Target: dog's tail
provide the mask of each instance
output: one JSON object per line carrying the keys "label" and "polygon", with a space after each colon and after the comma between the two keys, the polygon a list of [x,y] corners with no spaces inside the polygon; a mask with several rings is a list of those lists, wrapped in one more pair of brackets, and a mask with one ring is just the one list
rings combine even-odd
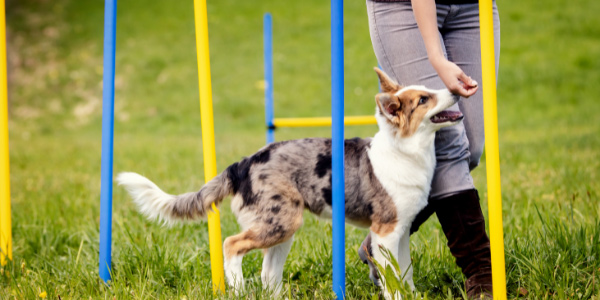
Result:
{"label": "dog's tail", "polygon": [[203,186],[198,192],[194,192],[177,195],[171,195],[164,192],[155,184],[147,178],[136,173],[129,172],[119,173],[115,180],[121,185],[124,186],[137,205],[140,212],[152,220],[157,218],[167,224],[171,224],[177,221],[194,220],[205,218],[207,211],[211,210],[211,204],[218,205],[224,197],[232,193],[232,189],[229,178],[223,173],[215,177]]}

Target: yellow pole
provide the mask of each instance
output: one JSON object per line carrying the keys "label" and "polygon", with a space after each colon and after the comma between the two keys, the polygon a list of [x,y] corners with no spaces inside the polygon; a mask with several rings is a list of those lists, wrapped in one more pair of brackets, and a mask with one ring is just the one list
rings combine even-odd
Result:
{"label": "yellow pole", "polygon": [[[194,0],[195,18],[195,25],[198,68],[201,118],[205,181],[207,182],[217,175],[216,159],[214,135],[214,130],[210,68],[209,47],[207,15],[206,0]],[[208,222],[211,266],[213,289],[214,292],[220,291],[224,292],[225,288],[225,284],[223,266],[223,258],[220,221],[220,216],[218,208],[213,204],[213,212],[208,212]]]}
{"label": "yellow pole", "polygon": [[8,120],[7,74],[6,53],[5,7],[5,0],[0,0],[0,97],[3,99],[0,102],[0,265],[5,266],[7,258],[12,261],[12,240],[11,215],[9,157]]}
{"label": "yellow pole", "polygon": [[497,300],[507,299],[506,286],[504,246],[503,235],[502,212],[501,185],[499,155],[497,107],[496,86],[493,18],[493,2],[488,0],[479,0],[480,12],[479,11],[480,20],[481,49],[482,69],[482,79],[483,91],[486,162],[488,189],[488,203],[492,267],[493,297]]}
{"label": "yellow pole", "polygon": [[[304,127],[315,126],[313,127],[322,126],[332,126],[332,121],[331,117],[311,117],[309,118],[275,118],[273,121],[273,125],[276,127]],[[377,124],[374,116],[349,116],[344,118],[344,125],[362,125]]]}

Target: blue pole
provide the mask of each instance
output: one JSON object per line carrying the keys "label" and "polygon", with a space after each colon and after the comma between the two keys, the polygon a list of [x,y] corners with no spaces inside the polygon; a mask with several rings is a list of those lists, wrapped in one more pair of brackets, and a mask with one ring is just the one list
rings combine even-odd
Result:
{"label": "blue pole", "polygon": [[343,36],[343,0],[331,0],[331,44],[332,78],[332,216],[333,262],[333,289],[338,299],[345,299],[345,195],[344,172],[344,79]]}
{"label": "blue pole", "polygon": [[264,61],[265,83],[266,84],[265,91],[265,111],[267,131],[267,137],[266,135],[267,144],[274,142],[274,130],[273,121],[274,117],[273,76],[273,66],[272,33],[272,19],[270,13],[264,13]]}
{"label": "blue pole", "polygon": [[102,137],[101,168],[100,221],[99,275],[105,283],[111,278],[110,272],[111,262],[112,204],[113,151],[114,115],[114,78],[115,72],[116,32],[116,5],[117,0],[105,0],[104,50],[103,89]]}

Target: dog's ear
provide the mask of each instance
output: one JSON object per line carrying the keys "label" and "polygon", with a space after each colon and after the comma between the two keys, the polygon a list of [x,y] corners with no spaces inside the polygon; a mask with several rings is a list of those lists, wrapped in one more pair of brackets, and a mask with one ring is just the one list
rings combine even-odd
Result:
{"label": "dog's ear", "polygon": [[377,74],[379,78],[381,89],[381,91],[385,93],[388,92],[394,93],[400,90],[402,87],[388,76],[387,74],[380,69],[376,67],[374,69]]}
{"label": "dog's ear", "polygon": [[379,104],[381,109],[386,113],[392,116],[396,115],[397,111],[401,109],[401,104],[398,98],[398,97],[395,96],[389,93],[379,93],[381,94],[377,94],[376,99]]}

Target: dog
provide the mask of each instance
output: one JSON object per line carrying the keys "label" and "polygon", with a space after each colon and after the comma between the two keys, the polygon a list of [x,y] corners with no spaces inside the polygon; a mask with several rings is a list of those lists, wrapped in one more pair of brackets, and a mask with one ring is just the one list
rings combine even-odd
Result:
{"label": "dog", "polygon": [[[178,195],[167,194],[147,178],[135,173],[120,173],[115,180],[125,188],[138,206],[141,213],[153,220],[158,219],[166,223],[204,218],[213,204],[218,205],[227,195],[233,195],[231,208],[243,230],[239,234],[226,238],[223,245],[225,274],[228,284],[238,292],[244,288],[242,261],[245,254],[254,249],[263,249],[264,254],[261,278],[264,287],[272,290],[276,295],[280,292],[284,264],[292,245],[294,234],[303,223],[302,214],[305,209],[321,217],[331,217],[332,195],[331,162],[331,138],[309,138],[269,144],[254,154],[235,163],[204,185],[199,191]],[[415,217],[426,205],[436,161],[434,146],[435,131],[459,123],[464,116],[458,111],[445,111],[460,99],[446,90],[433,90],[420,86],[401,86],[376,67],[382,91],[375,96],[376,110],[375,116],[380,130],[371,138],[345,140],[345,204],[346,222],[371,229],[372,249],[387,248],[395,257],[403,274],[397,274],[414,289],[413,278],[409,247],[410,226]],[[383,266],[390,264],[377,249],[373,254],[373,259]],[[385,298],[399,297],[386,291],[385,278],[381,278],[379,284],[383,289]]]}

